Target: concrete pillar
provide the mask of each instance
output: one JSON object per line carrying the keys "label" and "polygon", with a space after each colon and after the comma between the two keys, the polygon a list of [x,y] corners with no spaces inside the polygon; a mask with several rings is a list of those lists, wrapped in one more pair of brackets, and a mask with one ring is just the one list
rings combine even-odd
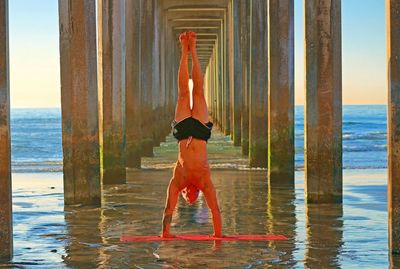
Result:
{"label": "concrete pillar", "polygon": [[141,38],[141,61],[140,70],[142,106],[142,156],[149,157],[153,157],[153,148],[154,144],[153,129],[154,125],[148,123],[154,123],[153,102],[153,82],[154,74],[153,65],[154,27],[154,21],[153,17],[154,13],[154,4],[152,0],[140,0],[141,6],[141,19],[140,24]]}
{"label": "concrete pillar", "polygon": [[240,19],[241,23],[240,34],[241,38],[240,41],[241,45],[242,65],[242,93],[241,122],[241,139],[242,155],[247,156],[249,155],[249,100],[250,78],[250,53],[251,49],[250,44],[250,14],[250,3],[246,0],[240,0]]}
{"label": "concrete pillar", "polygon": [[68,0],[59,0],[60,58],[61,88],[62,113],[64,190],[64,205],[74,204],[99,205],[101,201],[99,137],[97,74],[96,29],[96,19],[95,0],[84,0],[80,1]]}
{"label": "concrete pillar", "polygon": [[232,4],[230,1],[228,4],[228,12],[226,12],[224,18],[223,23],[221,23],[221,38],[221,52],[223,60],[222,62],[223,88],[223,96],[224,104],[223,108],[224,114],[223,112],[224,122],[224,134],[229,135],[231,131],[231,87],[229,77],[229,68],[232,68],[229,63],[229,48],[231,42],[229,36],[230,21],[230,17],[232,16],[230,7]]}
{"label": "concrete pillar", "polygon": [[217,105],[217,112],[216,110],[218,121],[218,125],[221,131],[224,132],[223,111],[223,102],[222,73],[222,66],[221,68],[222,60],[220,47],[220,41],[221,37],[218,37],[218,39],[215,50],[215,83],[216,87]]}
{"label": "concrete pillar", "polygon": [[125,12],[126,26],[125,31],[126,53],[126,95],[125,99],[126,105],[125,114],[126,136],[126,145],[125,149],[126,159],[126,166],[129,168],[141,168],[141,151],[142,143],[141,139],[142,135],[142,123],[141,119],[142,107],[140,85],[140,1],[126,1]]}
{"label": "concrete pillar", "polygon": [[13,253],[12,205],[11,156],[10,133],[10,91],[9,68],[9,47],[8,4],[8,0],[0,0],[0,161],[1,159],[0,166],[0,260],[11,260]]}
{"label": "concrete pillar", "polygon": [[268,75],[269,89],[269,94],[268,143],[269,141],[268,167],[269,183],[281,185],[283,182],[294,184],[294,155],[295,151],[294,146],[294,0],[270,0],[268,10],[269,25],[275,26],[269,28],[269,59]]}
{"label": "concrete pillar", "polygon": [[400,15],[400,0],[386,0],[387,24],[387,51],[388,73],[388,161],[388,204],[389,238],[389,244],[390,252],[394,254],[400,254]]}
{"label": "concrete pillar", "polygon": [[161,117],[162,121],[161,122],[162,129],[160,138],[161,142],[165,142],[166,136],[170,133],[171,129],[170,125],[172,116],[169,112],[169,94],[168,90],[170,90],[167,85],[166,63],[167,59],[166,49],[167,43],[166,39],[167,29],[167,19],[164,11],[161,8],[159,12],[160,16],[160,72],[161,106],[162,106]]}
{"label": "concrete pillar", "polygon": [[305,170],[306,180],[305,189],[308,202],[342,202],[342,89],[341,66],[341,0],[305,0],[305,28],[306,78],[305,133]]}
{"label": "concrete pillar", "polygon": [[152,59],[152,78],[153,76],[152,85],[152,114],[153,119],[152,122],[156,124],[151,125],[153,140],[153,146],[159,146],[161,141],[163,121],[162,117],[161,96],[162,92],[161,88],[160,67],[160,6],[158,0],[153,0],[152,16],[153,24],[153,29],[152,36],[153,34]]}
{"label": "concrete pillar", "polygon": [[242,98],[243,94],[242,81],[243,78],[242,67],[241,24],[242,22],[240,14],[241,12],[241,1],[233,1],[232,6],[231,36],[231,52],[230,56],[231,76],[231,81],[232,95],[231,99],[232,101],[231,105],[232,109],[231,110],[232,124],[231,129],[233,144],[236,146],[241,146],[241,127]]}
{"label": "concrete pillar", "polygon": [[268,36],[267,7],[267,0],[252,0],[251,5],[251,46],[251,65],[249,101],[249,127],[250,131],[249,136],[249,163],[251,167],[267,167],[268,161],[268,72],[267,67],[268,59],[267,40]]}
{"label": "concrete pillar", "polygon": [[99,25],[98,29],[99,33],[99,47],[102,51],[101,57],[102,67],[102,74],[103,120],[103,184],[117,184],[126,183],[126,174],[125,169],[126,165],[125,152],[125,56],[125,0],[101,0],[98,7]]}

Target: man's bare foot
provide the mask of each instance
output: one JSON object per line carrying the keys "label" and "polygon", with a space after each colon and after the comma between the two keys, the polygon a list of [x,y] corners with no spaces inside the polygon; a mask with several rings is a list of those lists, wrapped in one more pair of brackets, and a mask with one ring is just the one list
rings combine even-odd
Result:
{"label": "man's bare foot", "polygon": [[187,33],[189,44],[189,51],[195,51],[196,49],[197,34],[194,32],[191,31],[187,32]]}
{"label": "man's bare foot", "polygon": [[188,44],[189,42],[187,32],[184,32],[180,34],[179,39],[181,45],[182,51],[186,51],[185,52],[189,51],[189,47]]}

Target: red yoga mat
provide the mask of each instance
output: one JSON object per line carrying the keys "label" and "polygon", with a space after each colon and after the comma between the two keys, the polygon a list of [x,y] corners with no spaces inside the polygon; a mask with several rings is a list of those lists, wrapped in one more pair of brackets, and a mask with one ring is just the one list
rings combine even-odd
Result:
{"label": "red yoga mat", "polygon": [[283,235],[226,235],[220,238],[214,237],[208,235],[186,234],[181,235],[177,235],[172,238],[164,238],[157,235],[143,236],[131,236],[125,235],[121,236],[120,241],[125,242],[139,242],[162,241],[175,241],[180,240],[180,241],[184,240],[199,241],[212,241],[216,240],[225,241],[260,241],[283,240],[287,240],[287,237]]}

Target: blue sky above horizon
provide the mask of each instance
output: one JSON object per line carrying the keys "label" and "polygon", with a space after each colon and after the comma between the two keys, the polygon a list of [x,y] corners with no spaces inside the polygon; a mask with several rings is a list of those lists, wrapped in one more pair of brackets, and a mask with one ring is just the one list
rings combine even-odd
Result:
{"label": "blue sky above horizon", "polygon": [[[58,0],[9,0],[10,42],[10,68],[11,90],[11,104],[12,108],[21,107],[60,107],[59,51],[58,42]],[[343,104],[383,104],[387,103],[386,60],[386,34],[385,1],[381,0],[342,0],[342,46]],[[295,93],[296,105],[304,104],[304,33],[303,0],[295,0]]]}

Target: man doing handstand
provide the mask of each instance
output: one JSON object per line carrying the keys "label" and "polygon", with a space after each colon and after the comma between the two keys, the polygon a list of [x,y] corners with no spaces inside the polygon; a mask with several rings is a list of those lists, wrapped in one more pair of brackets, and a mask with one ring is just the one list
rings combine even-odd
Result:
{"label": "man doing handstand", "polygon": [[[175,208],[180,193],[189,204],[193,204],[197,199],[200,191],[202,191],[208,206],[212,214],[214,232],[213,236],[217,237],[221,237],[221,216],[217,201],[216,192],[210,177],[210,168],[208,163],[206,147],[207,141],[210,137],[213,124],[209,121],[207,105],[204,97],[203,80],[203,75],[201,70],[196,48],[196,34],[193,32],[183,32],[179,37],[181,48],[181,57],[178,75],[178,98],[173,125],[173,135],[178,140],[179,150],[178,159],[174,168],[172,177],[169,183],[165,208],[163,216],[162,231],[162,237],[173,237],[170,233],[170,226],[173,212]],[[188,62],[189,53],[191,54],[192,60],[193,100],[193,106],[191,110],[190,106],[190,100]]]}

